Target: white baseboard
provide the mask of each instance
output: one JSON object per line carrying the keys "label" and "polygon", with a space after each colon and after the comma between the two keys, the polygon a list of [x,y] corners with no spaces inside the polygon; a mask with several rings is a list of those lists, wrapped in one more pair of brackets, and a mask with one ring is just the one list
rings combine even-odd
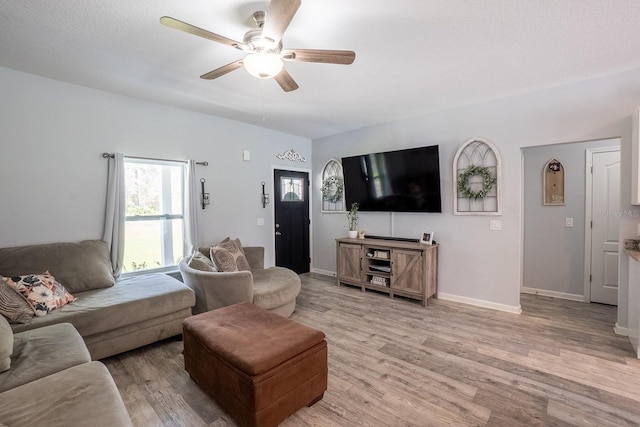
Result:
{"label": "white baseboard", "polygon": [[[468,304],[485,308],[493,309],[511,313],[520,314],[522,310],[520,306],[512,306],[490,302],[490,301],[479,300],[455,295],[438,292],[438,299],[446,300]],[[336,277],[336,272],[332,271],[315,268],[311,268],[311,272],[325,275],[333,277]]]}
{"label": "white baseboard", "polygon": [[320,269],[316,268],[313,268],[312,267],[311,272],[329,276],[334,277],[336,277],[336,272]]}
{"label": "white baseboard", "polygon": [[520,305],[514,306],[496,303],[488,301],[465,297],[460,296],[446,293],[438,292],[437,297],[439,299],[446,300],[463,303],[480,307],[492,309],[516,314],[520,314],[522,311]]}
{"label": "white baseboard", "polygon": [[563,299],[575,301],[584,302],[585,300],[583,295],[566,293],[555,291],[546,290],[527,287],[522,287],[520,292],[524,293],[544,296]]}
{"label": "white baseboard", "polygon": [[617,322],[616,323],[614,327],[614,332],[618,335],[625,336],[629,336],[629,332],[627,327],[623,327],[619,326]]}

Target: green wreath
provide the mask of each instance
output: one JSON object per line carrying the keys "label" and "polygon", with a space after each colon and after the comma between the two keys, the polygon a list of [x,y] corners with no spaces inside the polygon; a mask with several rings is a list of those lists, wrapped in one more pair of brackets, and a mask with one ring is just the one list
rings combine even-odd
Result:
{"label": "green wreath", "polygon": [[[491,173],[491,172],[487,167],[477,166],[472,164],[463,172],[458,177],[457,189],[461,196],[472,200],[483,199],[493,187],[497,180]],[[470,190],[468,181],[471,176],[481,176],[483,179],[483,188],[479,191],[475,192]]]}
{"label": "green wreath", "polygon": [[342,180],[335,176],[330,176],[323,181],[322,187],[322,191],[323,199],[331,203],[336,203],[342,199],[344,189],[343,185]]}

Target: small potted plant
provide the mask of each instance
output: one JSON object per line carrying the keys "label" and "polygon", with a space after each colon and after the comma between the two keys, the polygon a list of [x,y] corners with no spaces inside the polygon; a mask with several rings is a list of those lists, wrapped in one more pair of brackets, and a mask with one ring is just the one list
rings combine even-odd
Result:
{"label": "small potted plant", "polygon": [[359,205],[356,201],[356,203],[352,203],[351,207],[347,214],[348,223],[349,231],[349,238],[357,238],[357,227],[358,215]]}

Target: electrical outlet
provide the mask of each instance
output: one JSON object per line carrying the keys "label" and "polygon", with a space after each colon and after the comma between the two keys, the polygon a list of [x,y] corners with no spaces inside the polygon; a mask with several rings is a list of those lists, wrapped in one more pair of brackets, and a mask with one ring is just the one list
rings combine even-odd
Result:
{"label": "electrical outlet", "polygon": [[574,225],[574,219],[572,218],[565,218],[565,227],[568,228],[572,228]]}

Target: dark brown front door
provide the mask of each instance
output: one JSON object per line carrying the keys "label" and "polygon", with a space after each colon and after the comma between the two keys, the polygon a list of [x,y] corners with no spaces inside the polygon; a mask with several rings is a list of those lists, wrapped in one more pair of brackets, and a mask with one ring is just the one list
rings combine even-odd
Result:
{"label": "dark brown front door", "polygon": [[275,170],[274,175],[275,243],[275,251],[276,265],[288,268],[299,274],[309,272],[310,266],[310,255],[309,232],[310,227],[309,208],[309,180],[308,173],[295,171]]}

